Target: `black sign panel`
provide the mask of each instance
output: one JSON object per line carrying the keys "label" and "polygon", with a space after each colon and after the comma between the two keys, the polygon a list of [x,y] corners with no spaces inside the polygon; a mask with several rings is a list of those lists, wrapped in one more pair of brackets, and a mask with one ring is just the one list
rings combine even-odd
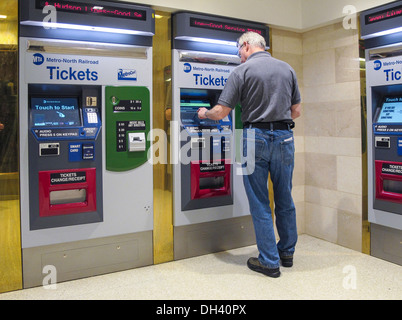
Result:
{"label": "black sign panel", "polygon": [[37,138],[65,138],[78,137],[79,135],[79,129],[34,129],[33,131]]}
{"label": "black sign panel", "polygon": [[364,11],[365,12],[360,13],[361,31],[361,36],[365,41],[365,49],[376,47],[379,47],[400,42],[401,36],[400,28],[402,24],[402,1],[396,1],[385,5]]}
{"label": "black sign panel", "polygon": [[369,14],[370,15],[365,16],[365,22],[367,25],[370,24],[375,23],[394,18],[402,16],[402,5],[400,5],[394,7],[390,9],[383,10]]}
{"label": "black sign panel", "polygon": [[[180,12],[172,15],[173,23],[172,28],[172,32],[174,40],[172,47],[176,49],[202,51],[227,54],[233,55],[237,53],[237,48],[232,45],[228,45],[229,43],[234,44],[243,33],[248,32],[254,32],[261,35],[265,40],[267,48],[269,45],[269,28],[263,24],[243,20],[231,19],[224,17],[203,15],[190,12]],[[218,40],[219,42],[214,44],[213,48],[203,48],[203,46],[211,46],[212,41],[205,44],[195,41],[190,41],[196,38],[201,38],[213,40]]]}
{"label": "black sign panel", "polygon": [[241,24],[226,23],[221,21],[215,20],[203,19],[191,17],[190,20],[190,26],[193,27],[209,29],[211,30],[224,31],[236,33],[244,33],[250,31],[255,32],[259,34],[265,38],[266,34],[266,30],[261,28],[253,27],[246,26]]}
{"label": "black sign panel", "polygon": [[223,171],[225,170],[225,166],[224,162],[219,162],[217,163],[201,163],[200,166],[200,172],[212,172]]}
{"label": "black sign panel", "polygon": [[393,164],[387,163],[383,163],[382,166],[382,173],[385,174],[399,175],[402,176],[402,165]]}
{"label": "black sign panel", "polygon": [[374,131],[377,133],[402,133],[402,125],[395,125],[379,124],[375,124],[374,127]]}
{"label": "black sign panel", "polygon": [[54,173],[50,174],[50,184],[53,185],[66,184],[81,183],[86,182],[86,172],[84,171],[79,171],[77,172],[68,172]]}
{"label": "black sign panel", "polygon": [[186,127],[190,133],[194,134],[195,133],[218,133],[220,132],[219,128],[215,127],[205,126],[190,126]]}
{"label": "black sign panel", "polygon": [[113,106],[113,111],[116,112],[133,112],[142,111],[142,101],[140,100],[120,100],[119,104],[115,106]]}
{"label": "black sign panel", "polygon": [[50,5],[55,7],[57,11],[72,13],[85,14],[122,18],[126,19],[141,20],[146,21],[146,11],[140,10],[133,10],[125,8],[121,8],[109,6],[104,6],[100,1],[99,5],[89,5],[82,3],[78,2],[66,1],[52,1],[36,0],[36,8],[41,10],[46,6]]}

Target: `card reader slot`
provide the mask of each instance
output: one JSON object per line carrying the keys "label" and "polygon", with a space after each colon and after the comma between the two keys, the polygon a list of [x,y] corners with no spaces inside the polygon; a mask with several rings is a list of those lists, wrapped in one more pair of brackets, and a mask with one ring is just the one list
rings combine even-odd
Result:
{"label": "card reader slot", "polygon": [[39,144],[39,156],[58,156],[60,153],[60,145],[57,143],[41,143],[43,144]]}

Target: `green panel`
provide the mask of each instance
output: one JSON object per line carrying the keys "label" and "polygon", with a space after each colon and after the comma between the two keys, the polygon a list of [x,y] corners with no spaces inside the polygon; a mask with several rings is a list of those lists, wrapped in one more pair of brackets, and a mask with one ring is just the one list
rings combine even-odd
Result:
{"label": "green panel", "polygon": [[241,157],[242,147],[241,143],[242,135],[243,124],[241,118],[241,107],[239,103],[235,108],[235,147],[236,145],[235,161],[238,163],[242,162],[241,161]]}
{"label": "green panel", "polygon": [[[142,87],[125,86],[119,87],[109,86],[105,88],[106,140],[106,169],[110,171],[117,171],[119,172],[131,170],[140,166],[146,162],[150,143],[147,138],[150,128],[151,111],[150,108],[150,93],[147,87]],[[129,151],[129,133],[145,133],[145,150],[132,152]]]}

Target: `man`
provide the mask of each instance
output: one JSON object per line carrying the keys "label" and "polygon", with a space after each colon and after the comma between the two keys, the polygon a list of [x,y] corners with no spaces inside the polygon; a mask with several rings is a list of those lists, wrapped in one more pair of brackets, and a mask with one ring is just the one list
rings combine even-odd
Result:
{"label": "man", "polygon": [[[242,64],[233,71],[228,80],[216,106],[211,109],[201,108],[197,111],[199,118],[204,119],[220,120],[229,114],[240,101],[242,108],[242,121],[244,126],[243,137],[243,156],[250,159],[247,153],[250,149],[255,160],[254,166],[243,165],[245,172],[243,178],[254,226],[259,254],[258,258],[250,258],[247,263],[250,269],[275,278],[280,276],[280,261],[284,267],[291,267],[293,263],[293,255],[297,240],[296,213],[291,193],[294,164],[294,141],[292,129],[294,125],[293,120],[299,117],[301,112],[301,100],[295,72],[287,63],[273,58],[265,51],[266,43],[263,37],[253,32],[247,32],[238,39],[239,54]],[[273,183],[275,207],[276,224],[280,241],[276,242],[269,201],[267,182],[269,172]]]}

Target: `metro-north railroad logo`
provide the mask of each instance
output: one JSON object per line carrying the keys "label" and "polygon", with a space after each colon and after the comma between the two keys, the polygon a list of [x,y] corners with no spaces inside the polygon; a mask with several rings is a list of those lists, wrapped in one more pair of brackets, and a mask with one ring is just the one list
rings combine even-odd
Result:
{"label": "metro-north railroad logo", "polygon": [[376,60],[375,62],[374,60],[374,70],[378,71],[379,70],[380,70],[382,66],[382,62],[380,60]]}
{"label": "metro-north railroad logo", "polygon": [[33,63],[36,65],[41,65],[43,64],[45,60],[42,54],[38,53],[35,53],[33,56]]}
{"label": "metro-north railroad logo", "polygon": [[184,72],[186,73],[190,73],[192,71],[192,67],[191,64],[187,63],[184,63]]}

